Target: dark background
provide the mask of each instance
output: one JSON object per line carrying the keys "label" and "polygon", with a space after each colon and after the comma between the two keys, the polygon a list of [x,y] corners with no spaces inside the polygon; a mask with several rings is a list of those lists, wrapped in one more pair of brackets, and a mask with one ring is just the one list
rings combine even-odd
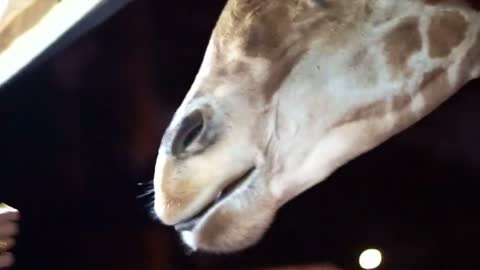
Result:
{"label": "dark background", "polygon": [[8,84],[0,93],[0,199],[20,209],[22,218],[16,251],[17,261],[16,269],[140,269],[249,269],[262,266],[304,264],[319,262],[333,263],[344,269],[358,269],[357,258],[361,251],[374,246],[384,252],[384,263],[380,269],[478,269],[480,265],[477,254],[480,237],[478,216],[480,203],[478,198],[480,167],[480,110],[476,107],[480,100],[480,82],[474,81],[438,110],[412,128],[336,172],[329,180],[318,185],[288,204],[280,213],[275,223],[262,242],[252,249],[230,256],[187,254],[172,229],[163,227],[151,218],[149,206],[150,198],[137,198],[146,188],[137,184],[152,179],[155,157],[161,136],[173,113],[188,90],[200,65],[211,31],[224,4],[223,0],[200,1],[196,0],[170,1],[136,0],[112,18],[42,64]]}

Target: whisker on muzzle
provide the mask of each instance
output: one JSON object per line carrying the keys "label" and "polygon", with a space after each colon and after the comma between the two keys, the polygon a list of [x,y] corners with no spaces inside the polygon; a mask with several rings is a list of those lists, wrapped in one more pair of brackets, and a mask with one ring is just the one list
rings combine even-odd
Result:
{"label": "whisker on muzzle", "polygon": [[139,195],[135,196],[137,200],[143,200],[145,201],[140,203],[144,205],[142,206],[147,210],[147,214],[150,219],[157,222],[159,219],[156,214],[154,208],[154,203],[155,193],[153,185],[153,180],[149,180],[151,181],[137,183],[137,185],[140,189]]}
{"label": "whisker on muzzle", "polygon": [[135,197],[138,199],[142,199],[148,196],[150,196],[154,194],[153,184],[153,180],[151,180],[146,182],[142,182],[136,183],[140,190],[141,188],[140,194]]}
{"label": "whisker on muzzle", "polygon": [[154,191],[152,187],[151,189],[146,190],[145,192],[141,194],[136,196],[137,199],[142,199],[149,196],[153,196],[154,195]]}

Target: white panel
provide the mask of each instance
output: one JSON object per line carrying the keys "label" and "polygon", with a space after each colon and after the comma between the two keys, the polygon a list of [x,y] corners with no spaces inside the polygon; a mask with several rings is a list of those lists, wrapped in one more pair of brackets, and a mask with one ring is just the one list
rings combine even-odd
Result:
{"label": "white panel", "polygon": [[[0,86],[12,77],[24,67],[26,66],[56,41],[73,26],[96,7],[105,0],[63,0],[57,4],[33,27],[15,39],[6,50],[0,53]],[[2,5],[6,5],[7,0],[0,0],[0,13]]]}

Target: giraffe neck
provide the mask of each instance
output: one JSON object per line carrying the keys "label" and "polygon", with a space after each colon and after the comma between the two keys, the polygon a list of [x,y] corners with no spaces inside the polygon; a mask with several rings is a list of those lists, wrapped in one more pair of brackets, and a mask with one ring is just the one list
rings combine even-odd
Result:
{"label": "giraffe neck", "polygon": [[[326,51],[320,42],[317,49],[310,49],[282,84],[274,99],[279,112],[275,114],[277,126],[283,131],[276,138],[277,144],[282,145],[282,154],[290,158],[284,164],[284,171],[300,172],[307,179],[311,176],[311,183],[299,183],[299,190],[290,189],[285,197],[287,201],[352,159],[368,151],[422,119],[454,94],[467,82],[479,76],[480,56],[480,14],[461,4],[429,5],[422,1],[359,1],[354,10],[372,10],[369,16],[344,38],[349,41],[343,47]],[[309,138],[322,137],[314,146],[290,143],[296,135]],[[288,168],[288,164],[306,164],[301,168]],[[306,152],[311,152],[310,157],[304,157]],[[279,187],[278,193],[286,192]]]}
{"label": "giraffe neck", "polygon": [[[371,16],[372,25],[378,24],[379,29],[386,26],[395,28],[384,40],[388,47],[390,42],[390,61],[401,65],[415,57],[415,53],[424,54],[423,63],[429,62],[433,68],[448,70],[448,79],[453,87],[479,77],[480,55],[480,17],[478,1],[467,1],[459,0],[448,1],[444,0],[382,1],[367,1],[367,5],[378,11]],[[429,72],[419,63],[412,68],[411,72],[417,74]],[[404,43],[404,46],[395,45],[394,43]],[[413,44],[406,44],[407,40]],[[394,76],[397,71],[392,71]]]}
{"label": "giraffe neck", "polygon": [[353,61],[345,64],[365,71],[357,72],[358,77],[354,79],[360,83],[369,84],[384,89],[393,82],[397,82],[397,86],[389,93],[383,92],[392,103],[399,103],[393,100],[407,92],[409,97],[402,98],[405,102],[415,95],[422,96],[425,109],[420,114],[430,111],[461,88],[467,82],[480,76],[480,13],[471,7],[469,1],[433,1],[425,0],[403,1],[360,1],[354,9],[370,11],[364,22],[350,38],[356,39],[342,50],[350,52],[350,57]]}

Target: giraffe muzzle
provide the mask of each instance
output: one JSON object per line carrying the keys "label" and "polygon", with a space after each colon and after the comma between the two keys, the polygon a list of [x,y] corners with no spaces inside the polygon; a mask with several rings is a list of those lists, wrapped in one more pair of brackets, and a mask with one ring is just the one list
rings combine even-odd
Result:
{"label": "giraffe muzzle", "polygon": [[192,231],[201,219],[211,210],[218,204],[227,199],[232,194],[247,182],[251,179],[256,170],[255,165],[247,170],[239,177],[233,181],[227,186],[218,193],[213,201],[205,206],[205,207],[192,217],[188,219],[174,225],[175,230],[179,232],[186,231]]}

